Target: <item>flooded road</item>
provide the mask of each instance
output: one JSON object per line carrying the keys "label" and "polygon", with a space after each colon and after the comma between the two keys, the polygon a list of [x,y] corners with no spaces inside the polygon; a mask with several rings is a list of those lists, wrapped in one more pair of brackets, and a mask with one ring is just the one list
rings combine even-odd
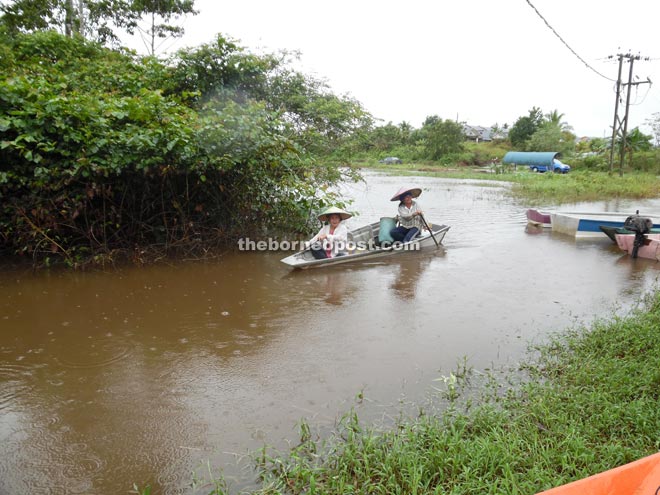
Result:
{"label": "flooded road", "polygon": [[[345,194],[355,200],[350,209],[361,212],[348,226],[355,227],[395,213],[397,204],[388,199],[403,183],[422,186],[420,201],[428,221],[452,225],[441,248],[318,270],[292,272],[279,261],[287,252],[234,252],[214,261],[86,273],[4,273],[0,285],[0,494],[126,494],[134,483],[152,485],[154,493],[191,493],[191,472],[209,461],[214,473],[224,472],[234,492],[249,485],[254,476],[246,453],[265,444],[281,447],[298,439],[297,423],[304,417],[315,432],[330,429],[338,418],[353,406],[363,420],[395,413],[400,402],[422,401],[439,376],[450,373],[464,357],[475,370],[517,363],[530,343],[541,342],[549,334],[615,311],[625,312],[643,292],[655,286],[660,266],[649,260],[628,258],[608,240],[584,241],[526,229],[525,206],[508,198],[506,185],[441,179],[388,177],[371,173],[365,183],[346,186]],[[565,210],[660,211],[656,201],[563,206]]]}

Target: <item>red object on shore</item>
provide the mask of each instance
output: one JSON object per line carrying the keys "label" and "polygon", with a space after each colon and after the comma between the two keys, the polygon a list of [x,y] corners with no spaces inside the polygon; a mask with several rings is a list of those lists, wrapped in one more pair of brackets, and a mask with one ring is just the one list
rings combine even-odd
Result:
{"label": "red object on shore", "polygon": [[660,494],[660,452],[652,455],[610,470],[539,493],[536,495],[655,495]]}

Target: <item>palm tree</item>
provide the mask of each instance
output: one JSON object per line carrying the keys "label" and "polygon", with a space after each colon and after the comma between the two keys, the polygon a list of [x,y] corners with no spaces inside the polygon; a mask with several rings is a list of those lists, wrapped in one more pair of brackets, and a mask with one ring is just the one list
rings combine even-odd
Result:
{"label": "palm tree", "polygon": [[562,132],[567,131],[572,131],[572,127],[562,120],[564,116],[564,114],[555,109],[549,113],[545,115],[546,121],[547,122],[558,127]]}
{"label": "palm tree", "polygon": [[653,136],[646,135],[641,132],[637,126],[631,131],[626,135],[625,150],[629,156],[629,161],[628,166],[632,166],[632,162],[633,152],[650,150],[652,146],[651,141]]}
{"label": "palm tree", "polygon": [[399,132],[400,130],[402,144],[410,144],[411,140],[411,137],[413,133],[414,129],[411,124],[403,120],[399,125]]}

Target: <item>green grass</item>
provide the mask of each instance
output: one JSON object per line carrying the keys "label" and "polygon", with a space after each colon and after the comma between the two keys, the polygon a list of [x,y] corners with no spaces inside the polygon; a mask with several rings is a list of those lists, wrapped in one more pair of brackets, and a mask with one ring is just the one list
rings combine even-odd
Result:
{"label": "green grass", "polygon": [[660,197],[660,176],[651,173],[637,172],[629,172],[622,176],[605,172],[583,171],[573,171],[567,174],[535,173],[521,166],[515,171],[505,167],[498,168],[497,173],[485,173],[487,169],[476,167],[451,168],[419,163],[389,166],[385,168],[373,165],[362,167],[396,175],[421,175],[459,179],[507,181],[514,184],[511,193],[518,198],[527,202],[532,206],[536,204],[560,204],[577,202],[605,200],[616,198],[637,199]]}
{"label": "green grass", "polygon": [[512,191],[516,196],[535,202],[554,203],[559,204],[564,203],[601,200],[617,198],[637,199],[654,198],[660,196],[660,177],[652,174],[639,172],[626,174],[622,177],[602,172],[577,171],[566,174],[549,174],[521,173],[515,174],[511,180],[515,185]]}
{"label": "green grass", "polygon": [[557,336],[549,343],[537,349],[537,355],[523,367],[527,378],[517,387],[506,387],[491,378],[482,384],[478,399],[457,397],[456,391],[468,384],[470,372],[458,373],[445,382],[443,397],[449,400],[449,407],[422,412],[417,416],[400,419],[394,428],[384,429],[362,425],[353,411],[347,414],[332,437],[325,440],[313,440],[308,426],[303,425],[300,444],[287,453],[262,454],[259,461],[264,487],[252,493],[264,495],[294,493],[338,495],[350,493],[397,494],[531,494],[621,465],[658,451],[660,447],[660,337],[660,294],[646,301],[646,306],[625,318],[617,317]]}

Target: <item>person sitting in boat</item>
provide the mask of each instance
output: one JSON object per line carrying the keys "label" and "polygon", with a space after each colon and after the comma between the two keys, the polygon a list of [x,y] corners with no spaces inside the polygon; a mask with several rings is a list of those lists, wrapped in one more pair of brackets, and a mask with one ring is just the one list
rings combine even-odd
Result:
{"label": "person sitting in boat", "polygon": [[390,232],[391,237],[396,241],[405,243],[409,242],[421,233],[423,224],[422,210],[418,202],[413,199],[419,197],[421,190],[420,188],[402,188],[391,199],[391,201],[399,201],[398,212],[397,218],[399,225],[393,228]]}
{"label": "person sitting in boat", "polygon": [[348,228],[341,222],[353,216],[340,208],[330,207],[320,214],[318,217],[320,221],[325,223],[319,231],[308,243],[311,252],[316,259],[322,259],[331,258],[347,254]]}

